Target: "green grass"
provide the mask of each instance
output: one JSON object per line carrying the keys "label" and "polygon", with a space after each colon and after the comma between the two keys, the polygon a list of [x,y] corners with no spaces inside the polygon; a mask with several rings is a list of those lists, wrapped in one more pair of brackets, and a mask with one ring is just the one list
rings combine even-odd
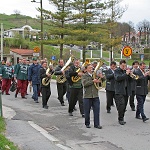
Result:
{"label": "green grass", "polygon": [[6,138],[4,134],[5,132],[5,122],[3,118],[1,116],[0,119],[0,150],[18,150],[18,148],[11,142]]}

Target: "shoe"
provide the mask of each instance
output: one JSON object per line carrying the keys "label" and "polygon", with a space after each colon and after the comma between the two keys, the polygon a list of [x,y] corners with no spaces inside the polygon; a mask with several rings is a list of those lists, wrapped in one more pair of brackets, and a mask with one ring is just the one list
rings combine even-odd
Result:
{"label": "shoe", "polygon": [[6,95],[11,95],[8,93],[6,93]]}
{"label": "shoe", "polygon": [[63,103],[61,103],[61,106],[65,106],[65,104]]}
{"label": "shoe", "polygon": [[131,108],[132,111],[135,111],[135,108]]}
{"label": "shoe", "polygon": [[17,98],[17,94],[15,94],[15,98]]}
{"label": "shoe", "polygon": [[107,110],[107,113],[111,113],[111,111],[109,110]]}
{"label": "shoe", "polygon": [[102,126],[94,126],[94,128],[101,129],[102,129]]}
{"label": "shoe", "polygon": [[43,107],[43,108],[48,109],[48,106],[46,105],[44,106]]}
{"label": "shoe", "polygon": [[86,125],[86,128],[91,128],[91,126],[90,125]]}
{"label": "shoe", "polygon": [[127,123],[123,121],[119,121],[119,124],[122,125],[126,124]]}
{"label": "shoe", "polygon": [[69,116],[73,116],[72,111],[70,114],[69,112]]}
{"label": "shoe", "polygon": [[24,96],[22,96],[23,99],[28,99]]}
{"label": "shoe", "polygon": [[147,121],[148,120],[150,119],[148,118],[143,118],[143,122]]}
{"label": "shoe", "polygon": [[143,119],[139,116],[134,117],[137,119]]}
{"label": "shoe", "polygon": [[86,115],[82,114],[82,118],[85,118],[85,116]]}
{"label": "shoe", "polygon": [[38,100],[35,100],[35,103],[39,103]]}

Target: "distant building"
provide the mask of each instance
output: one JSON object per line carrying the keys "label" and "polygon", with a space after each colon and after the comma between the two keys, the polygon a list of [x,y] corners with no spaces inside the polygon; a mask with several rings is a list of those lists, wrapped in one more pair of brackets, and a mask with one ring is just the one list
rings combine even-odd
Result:
{"label": "distant building", "polygon": [[4,31],[4,37],[9,38],[11,38],[15,36],[16,35],[20,35],[24,38],[31,38],[36,40],[41,30],[34,29],[30,26],[28,25],[26,25],[20,28],[17,28],[11,29]]}

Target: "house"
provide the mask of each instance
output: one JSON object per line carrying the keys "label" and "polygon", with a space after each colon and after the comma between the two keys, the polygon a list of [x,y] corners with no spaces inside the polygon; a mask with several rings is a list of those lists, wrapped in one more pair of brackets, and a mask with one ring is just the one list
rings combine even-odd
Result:
{"label": "house", "polygon": [[36,39],[38,36],[41,30],[34,29],[30,26],[28,25],[26,25],[20,28],[15,28],[4,31],[4,37],[7,38],[11,38],[15,36],[16,35],[20,35],[24,38],[31,38],[32,36],[32,39]]}
{"label": "house", "polygon": [[10,49],[10,54],[13,59],[14,60],[12,60],[14,65],[17,64],[18,60],[21,58],[25,58],[31,60],[33,56],[34,52],[34,50],[28,49]]}

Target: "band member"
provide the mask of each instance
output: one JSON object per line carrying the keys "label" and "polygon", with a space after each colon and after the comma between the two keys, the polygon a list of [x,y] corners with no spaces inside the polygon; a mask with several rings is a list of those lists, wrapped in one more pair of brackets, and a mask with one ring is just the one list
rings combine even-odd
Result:
{"label": "band member", "polygon": [[17,65],[17,68],[15,69],[14,76],[14,80],[17,80],[17,87],[15,95],[15,97],[16,99],[19,92],[20,90],[21,96],[22,98],[26,99],[25,94],[26,96],[27,81],[28,83],[27,79],[28,75],[28,66],[26,64],[26,60],[25,58],[22,59],[22,63]]}
{"label": "band member", "polygon": [[106,89],[105,87],[106,92],[107,104],[106,105],[107,113],[112,113],[110,112],[111,108],[112,103],[113,105],[113,100],[115,97],[115,90],[114,86],[115,82],[114,75],[114,71],[116,68],[116,62],[112,61],[110,64],[110,68],[108,70],[107,69],[105,73],[106,79]]}
{"label": "band member", "polygon": [[97,79],[93,79],[92,74],[92,72],[93,68],[91,64],[88,64],[85,68],[87,72],[82,76],[82,81],[83,89],[84,93],[83,94],[84,99],[83,100],[84,108],[85,120],[85,124],[87,128],[91,128],[90,123],[90,113],[91,107],[93,108],[94,118],[94,127],[98,129],[102,129],[102,126],[100,126],[100,121],[99,117],[100,111],[100,102],[98,94],[98,90],[95,86],[94,83],[98,83],[101,82]]}
{"label": "band member", "polygon": [[34,57],[33,60],[33,64],[29,67],[28,74],[28,80],[31,87],[31,84],[33,88],[33,92],[32,99],[34,99],[35,103],[38,103],[38,93],[40,89],[40,78],[39,74],[41,66],[42,65],[39,65],[36,57]]}
{"label": "band member", "polygon": [[61,71],[61,69],[62,69],[64,65],[64,62],[61,58],[59,61],[59,65],[56,67],[54,75],[58,75],[56,76],[60,75],[62,76],[58,76],[62,78],[59,78],[63,80],[63,82],[59,83],[61,82],[57,79],[56,78],[57,85],[58,99],[63,107],[64,105],[65,107],[63,96],[65,95],[67,87],[66,83],[66,79],[64,73],[65,75],[65,71]]}
{"label": "band member", "polygon": [[126,109],[126,108],[128,101],[128,96],[132,95],[131,94],[131,86],[130,82],[131,82],[130,80],[132,79],[129,75],[131,71],[129,70],[131,69],[127,69],[126,71],[126,62],[125,60],[121,60],[120,63],[119,68],[118,68],[114,70],[115,84],[115,101],[118,113],[118,121],[120,125],[124,125],[126,122],[124,121],[124,117]]}
{"label": "band member", "polygon": [[[129,101],[130,106],[132,111],[135,111],[135,107],[134,100],[136,88],[136,81],[137,80],[133,79],[132,78],[131,83],[132,95],[130,96]],[[134,75],[136,73],[134,72],[138,69],[139,65],[139,62],[138,61],[134,61],[132,64],[132,69],[131,70]]]}
{"label": "band member", "polygon": [[72,85],[70,87],[70,98],[68,111],[70,116],[73,116],[73,114],[72,114],[74,109],[77,102],[78,100],[81,115],[83,116],[81,117],[84,117],[83,102],[83,87],[81,81],[81,77],[83,74],[83,72],[79,71],[77,72],[78,69],[80,69],[80,61],[76,59],[75,61],[74,59],[74,65],[71,66],[69,70],[69,76],[72,78],[77,78],[75,77],[79,78],[75,81],[73,81]]}
{"label": "band member", "polygon": [[0,80],[2,80],[2,95],[5,91],[6,93],[6,95],[10,95],[9,92],[10,87],[11,85],[11,81],[13,77],[13,69],[9,61],[6,61],[6,65],[3,65],[0,70]]}
{"label": "band member", "polygon": [[43,108],[48,109],[48,107],[47,103],[50,97],[51,93],[50,86],[50,82],[47,84],[46,85],[42,83],[42,79],[45,78],[50,79],[51,77],[51,73],[50,72],[46,72],[47,67],[47,63],[46,62],[42,62],[42,68],[40,70],[40,74],[41,84],[40,82],[41,88],[42,98],[42,102]]}
{"label": "band member", "polygon": [[149,72],[145,72],[145,68],[146,66],[144,62],[142,62],[139,64],[139,68],[135,71],[135,74],[139,76],[139,79],[137,81],[136,88],[136,92],[137,104],[136,117],[137,119],[141,119],[141,116],[144,123],[146,121],[150,118],[147,118],[144,112],[144,105],[146,97],[146,96],[148,93],[148,80],[150,80],[150,77]]}

